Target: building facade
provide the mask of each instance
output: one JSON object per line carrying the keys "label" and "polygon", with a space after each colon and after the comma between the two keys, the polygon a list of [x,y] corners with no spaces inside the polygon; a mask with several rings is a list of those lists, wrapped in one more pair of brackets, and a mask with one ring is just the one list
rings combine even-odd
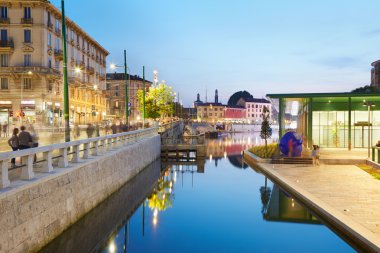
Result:
{"label": "building facade", "polygon": [[[106,89],[107,105],[107,109],[108,119],[123,120],[125,119],[125,82],[124,73],[107,73],[107,85]],[[129,99],[129,118],[132,124],[140,120],[142,116],[141,111],[141,107],[137,97],[138,90],[143,90],[143,79],[136,75],[127,75],[128,91]],[[152,84],[152,82],[145,80],[145,86],[147,92]]]}
{"label": "building facade", "polygon": [[245,121],[246,117],[246,110],[244,107],[236,106],[227,106],[224,110],[224,117],[226,122],[241,122]]}
{"label": "building facade", "polygon": [[370,65],[372,66],[371,73],[371,86],[376,86],[374,87],[380,88],[380,60],[374,62]]}
{"label": "building facade", "polygon": [[[62,15],[59,9],[46,0],[0,0],[0,122],[12,124],[25,123],[35,123],[47,126],[63,126],[63,81],[62,74],[63,66]],[[70,106],[70,122],[81,124],[92,122],[100,122],[106,115],[105,83],[106,77],[106,58],[109,53],[100,44],[90,37],[87,33],[71,20],[66,19],[68,73]]]}
{"label": "building facade", "polygon": [[207,103],[209,102],[204,103],[200,100],[199,93],[197,96],[197,101],[193,102],[196,107],[197,111],[197,120],[200,121],[204,121],[212,123],[215,123],[220,122],[224,120],[224,113],[226,106],[221,103],[219,103],[218,96],[218,90],[215,90],[215,98],[213,103]]}
{"label": "building facade", "polygon": [[240,106],[243,106],[245,109],[246,117],[245,117],[248,122],[255,123],[261,123],[262,121],[262,116],[264,108],[265,106],[269,111],[269,118],[273,117],[272,116],[272,107],[271,103],[267,100],[266,99],[248,98],[240,98],[238,102],[236,103]]}

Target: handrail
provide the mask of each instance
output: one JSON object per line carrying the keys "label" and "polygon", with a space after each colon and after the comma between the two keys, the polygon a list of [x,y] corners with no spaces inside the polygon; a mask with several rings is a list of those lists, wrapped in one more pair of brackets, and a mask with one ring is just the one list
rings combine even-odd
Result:
{"label": "handrail", "polygon": [[[132,142],[138,141],[143,138],[157,135],[157,128],[148,128],[146,129],[109,135],[74,141],[54,144],[33,148],[23,150],[0,153],[0,189],[8,187],[10,183],[8,172],[9,170],[9,160],[17,157],[21,157],[21,180],[29,180],[34,178],[34,165],[42,162],[42,168],[38,171],[48,173],[54,170],[53,163],[53,159],[58,159],[58,164],[57,168],[65,168],[69,166],[69,163],[78,163],[83,159],[87,159],[91,156],[97,156],[101,153],[105,153],[109,150],[114,150],[124,146],[128,145]],[[43,154],[43,161],[34,162],[34,157],[38,154]],[[53,157],[53,151],[59,151],[59,156]],[[68,152],[68,148],[73,151],[70,153]],[[71,155],[71,161],[69,161],[69,155]],[[82,158],[80,155],[81,151],[83,153]],[[79,148],[83,145],[83,149]]]}

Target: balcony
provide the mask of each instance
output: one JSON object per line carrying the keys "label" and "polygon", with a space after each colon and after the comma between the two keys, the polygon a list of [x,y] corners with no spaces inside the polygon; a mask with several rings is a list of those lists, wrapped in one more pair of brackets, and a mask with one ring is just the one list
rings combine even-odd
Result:
{"label": "balcony", "polygon": [[53,31],[53,25],[50,21],[47,25],[48,29],[51,31]]}
{"label": "balcony", "polygon": [[32,25],[33,23],[33,18],[22,18],[21,21],[22,24],[25,25]]}
{"label": "balcony", "polygon": [[100,74],[102,75],[99,75],[100,80],[106,80],[106,75],[104,74]]}
{"label": "balcony", "polygon": [[12,53],[14,50],[14,46],[13,39],[8,38],[8,40],[0,40],[0,52]]}
{"label": "balcony", "polygon": [[94,74],[95,70],[93,67],[87,66],[86,69],[87,73],[90,74]]}
{"label": "balcony", "polygon": [[61,76],[61,72],[52,68],[51,68],[36,66],[34,67],[1,67],[0,70],[0,74],[16,74],[23,75],[28,72],[31,71],[32,73],[46,75],[57,78]]}
{"label": "balcony", "polygon": [[62,32],[61,29],[56,27],[55,30],[56,37],[57,36],[59,36],[60,37]]}
{"label": "balcony", "polygon": [[60,49],[54,49],[54,54],[55,58],[59,59],[57,60],[62,60],[63,58],[63,51]]}
{"label": "balcony", "polygon": [[0,25],[9,25],[10,23],[10,19],[8,18],[0,18]]}

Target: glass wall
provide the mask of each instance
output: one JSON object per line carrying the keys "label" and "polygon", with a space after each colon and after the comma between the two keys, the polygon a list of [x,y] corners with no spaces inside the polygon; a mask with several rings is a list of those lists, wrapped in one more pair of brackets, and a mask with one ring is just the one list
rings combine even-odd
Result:
{"label": "glass wall", "polygon": [[348,147],[348,112],[340,111],[332,111],[328,112],[324,111],[313,111],[313,133],[313,144],[319,145],[321,147]]}

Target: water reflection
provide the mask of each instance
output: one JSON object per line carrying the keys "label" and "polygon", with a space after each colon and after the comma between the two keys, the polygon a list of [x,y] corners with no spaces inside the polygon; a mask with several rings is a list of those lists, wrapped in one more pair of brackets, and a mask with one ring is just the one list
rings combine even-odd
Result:
{"label": "water reflection", "polygon": [[281,189],[278,185],[274,184],[272,188],[270,187],[264,186],[260,188],[261,199],[262,203],[262,211],[263,217],[266,221],[283,222],[289,222],[309,224],[321,224],[315,216],[306,208],[302,205],[297,202],[294,198]]}
{"label": "water reflection", "polygon": [[[259,174],[245,166],[240,155],[241,150],[256,144],[254,137],[234,135],[229,135],[217,140],[207,140],[208,159],[201,164],[184,162],[162,162],[159,170],[145,170],[135,178],[136,182],[129,186],[113,200],[107,200],[110,204],[96,208],[94,212],[99,215],[88,215],[81,221],[74,225],[76,232],[69,232],[43,252],[102,252],[106,253],[123,252],[179,252],[183,253],[198,252],[354,252],[351,248],[325,226],[313,226],[319,223],[310,212],[277,186]],[[127,198],[135,198],[134,202]],[[154,183],[151,174],[155,176]],[[129,197],[120,197],[124,194]]]}
{"label": "water reflection", "polygon": [[[227,133],[217,139],[210,139],[206,140],[207,149],[206,150],[207,157],[209,158],[209,162],[214,162],[217,168],[219,162],[223,159],[227,159],[235,168],[244,169],[248,168],[248,165],[243,162],[242,157],[242,152],[256,145],[262,145],[263,142],[259,136],[259,132],[253,132],[249,133]],[[268,143],[273,142],[270,139]]]}

